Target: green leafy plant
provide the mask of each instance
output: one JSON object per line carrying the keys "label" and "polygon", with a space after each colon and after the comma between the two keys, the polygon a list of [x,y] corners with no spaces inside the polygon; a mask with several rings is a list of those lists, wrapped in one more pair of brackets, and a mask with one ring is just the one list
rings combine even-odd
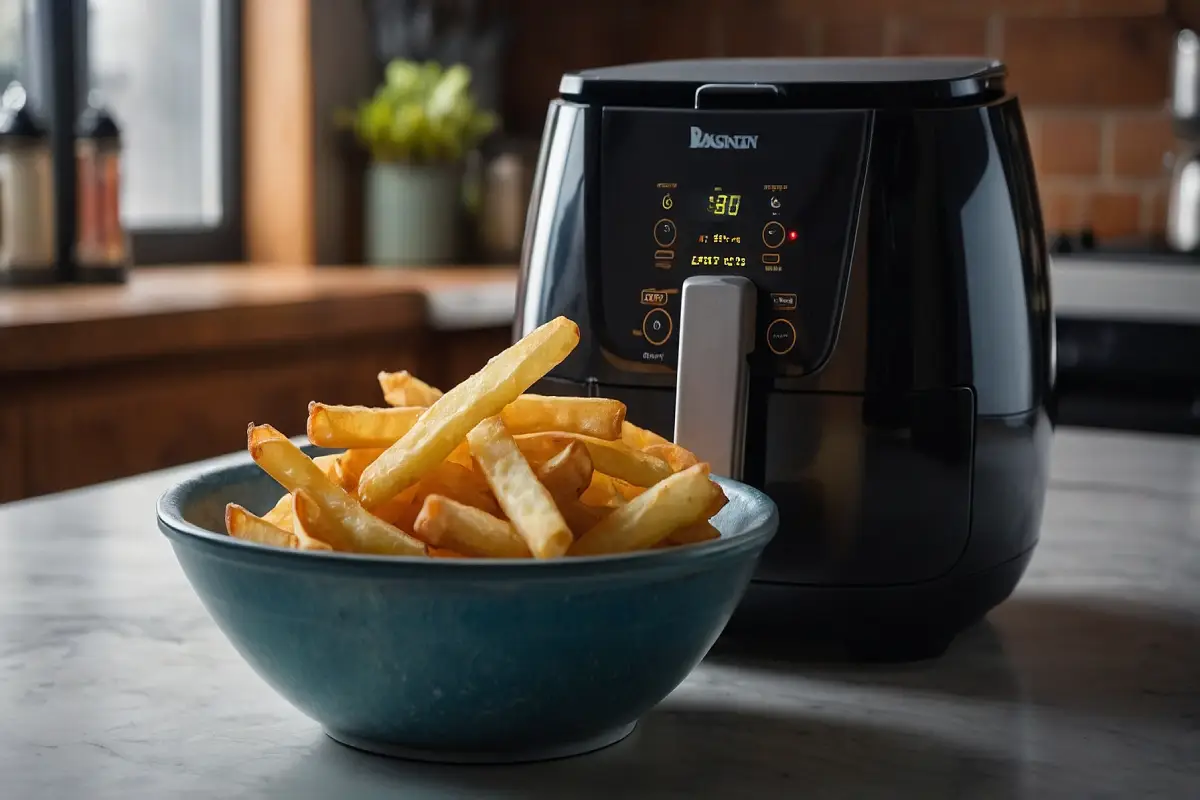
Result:
{"label": "green leafy plant", "polygon": [[376,161],[424,164],[457,162],[497,127],[496,116],[479,108],[470,92],[471,72],[465,65],[458,64],[445,68],[434,62],[420,63],[396,59],[387,66],[384,80],[372,97],[361,103],[355,111],[340,111],[336,120],[340,126],[352,130],[356,139]]}

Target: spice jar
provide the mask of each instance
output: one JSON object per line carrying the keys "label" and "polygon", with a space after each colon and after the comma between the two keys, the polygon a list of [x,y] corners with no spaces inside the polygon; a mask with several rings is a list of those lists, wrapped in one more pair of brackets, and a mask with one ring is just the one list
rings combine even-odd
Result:
{"label": "spice jar", "polygon": [[54,203],[49,135],[46,128],[28,105],[26,92],[19,82],[12,82],[0,98],[0,283],[13,285],[47,283],[56,281]]}
{"label": "spice jar", "polygon": [[128,240],[120,216],[121,163],[122,151],[120,128],[107,110],[91,104],[80,117],[76,138],[77,188],[77,210],[78,214],[75,253],[77,271],[81,279],[123,280],[129,259]]}

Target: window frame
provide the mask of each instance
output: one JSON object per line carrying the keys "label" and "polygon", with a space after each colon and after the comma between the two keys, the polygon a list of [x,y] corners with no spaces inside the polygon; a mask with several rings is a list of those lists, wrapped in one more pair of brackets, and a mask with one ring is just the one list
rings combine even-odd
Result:
{"label": "window frame", "polygon": [[[221,218],[214,226],[127,227],[133,265],[158,265],[237,262],[243,260],[245,252],[242,155],[243,151],[242,28],[242,0],[215,0],[218,4],[218,81]],[[63,24],[37,24],[27,48],[26,67],[36,58],[46,79],[37,98],[44,107],[52,106],[63,93],[73,97],[80,110],[84,107],[90,87],[90,65],[88,47],[88,28],[90,13],[87,0],[65,0],[71,7],[72,35],[63,36]],[[46,66],[65,55],[75,67],[70,70],[50,69]],[[40,9],[43,13],[51,7],[62,13],[63,0],[42,0]],[[68,55],[60,51],[64,46],[71,51]],[[74,191],[64,193],[73,199]]]}

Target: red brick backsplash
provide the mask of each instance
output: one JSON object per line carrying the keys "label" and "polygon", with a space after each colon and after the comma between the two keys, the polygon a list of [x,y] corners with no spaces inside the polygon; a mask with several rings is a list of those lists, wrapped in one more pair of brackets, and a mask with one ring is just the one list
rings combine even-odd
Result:
{"label": "red brick backsplash", "polygon": [[1167,173],[1167,156],[1175,150],[1176,142],[1169,115],[1164,110],[1138,114],[1120,113],[1109,114],[1106,121],[1111,128],[1112,146],[1112,162],[1107,167],[1110,174],[1123,177],[1144,178],[1160,178]]}
{"label": "red brick backsplash", "polygon": [[1088,177],[1101,174],[1103,116],[1093,113],[1038,113],[1031,110],[1027,116],[1027,128],[1038,130],[1036,141],[1031,135],[1031,143],[1035,164],[1040,175],[1051,177],[1069,176]]}
{"label": "red brick backsplash", "polygon": [[1100,237],[1162,231],[1169,174],[1163,160],[1176,146],[1166,107],[1172,35],[1175,29],[1166,0],[791,0],[612,0],[606,4],[558,2],[554,0],[509,0],[514,15],[505,104],[505,124],[513,132],[536,135],[563,71],[633,61],[685,57],[943,55],[984,55],[1001,59],[1010,67],[1010,83],[1025,109],[1047,229],[1053,231],[1092,226]]}

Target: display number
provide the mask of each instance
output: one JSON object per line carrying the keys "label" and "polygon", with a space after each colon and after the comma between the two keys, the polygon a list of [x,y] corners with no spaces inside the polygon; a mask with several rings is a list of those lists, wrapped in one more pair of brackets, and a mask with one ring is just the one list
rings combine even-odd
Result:
{"label": "display number", "polygon": [[727,194],[722,193],[709,196],[709,213],[721,216],[737,216],[740,209],[740,204],[742,197],[740,194]]}

